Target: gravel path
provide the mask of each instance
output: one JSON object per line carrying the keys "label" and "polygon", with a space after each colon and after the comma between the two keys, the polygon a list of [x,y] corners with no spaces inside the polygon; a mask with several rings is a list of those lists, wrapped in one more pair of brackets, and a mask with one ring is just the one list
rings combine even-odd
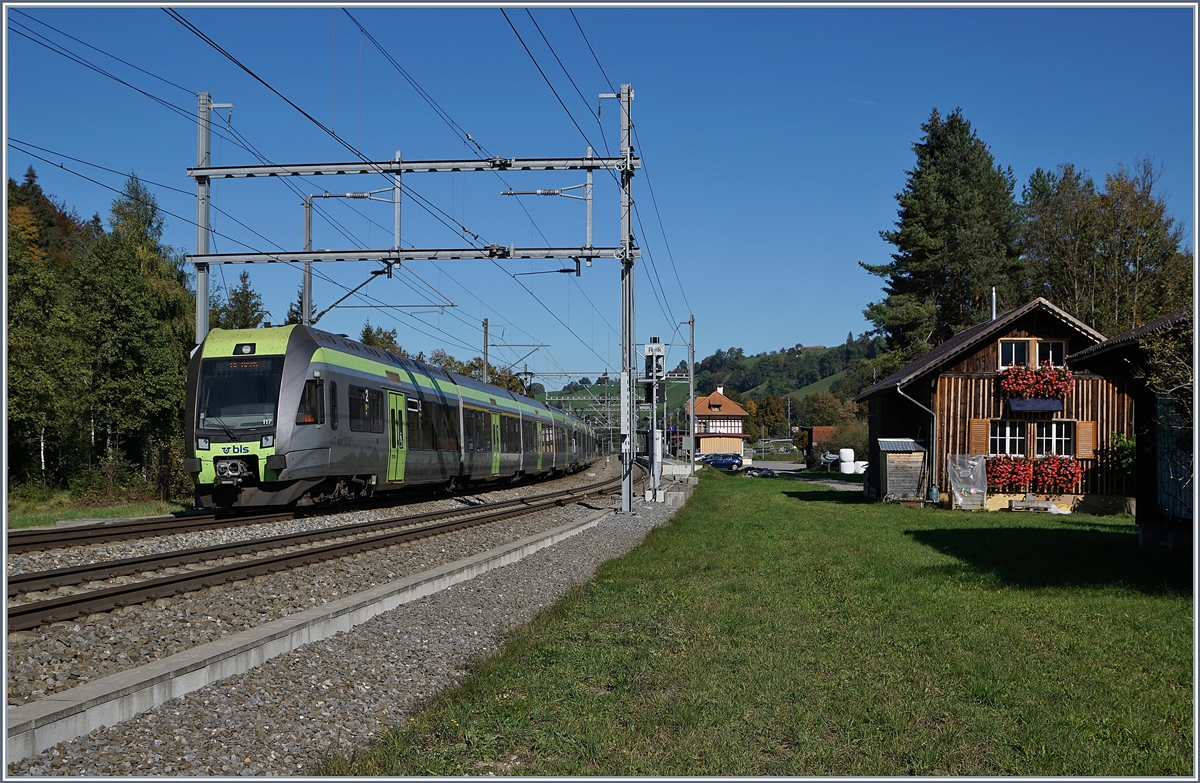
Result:
{"label": "gravel path", "polygon": [[[379,728],[399,722],[437,692],[460,681],[468,660],[498,651],[507,632],[525,623],[564,594],[572,584],[588,581],[600,563],[634,549],[651,528],[667,522],[675,509],[638,502],[634,516],[610,515],[599,525],[525,559],[393,610],[346,633],[306,646],[255,669],[171,701],[132,720],[100,730],[7,767],[10,774],[51,775],[300,775],[314,768],[323,754],[346,753],[365,746]],[[436,540],[404,570],[396,561],[420,546],[398,548],[368,566],[363,556],[353,559],[356,590],[462,557],[474,552],[442,553]],[[242,609],[263,615],[271,576],[240,587],[249,594]],[[240,619],[205,616],[205,622],[183,609],[165,607],[178,618],[190,617],[172,628],[194,621],[212,632],[215,622],[224,623],[225,633],[241,630]],[[155,647],[152,629],[143,621],[137,650],[167,655],[167,647]],[[542,530],[565,523],[568,514],[583,516],[593,511],[574,507],[538,517],[555,517]],[[325,590],[330,598],[342,595],[345,582],[329,577]]]}

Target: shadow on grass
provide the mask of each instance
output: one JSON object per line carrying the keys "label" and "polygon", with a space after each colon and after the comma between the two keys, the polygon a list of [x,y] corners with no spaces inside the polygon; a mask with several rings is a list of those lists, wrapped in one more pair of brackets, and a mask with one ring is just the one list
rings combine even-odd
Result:
{"label": "shadow on grass", "polygon": [[1043,528],[980,528],[971,529],[908,530],[904,532],[919,543],[965,562],[980,573],[989,574],[1009,585],[1022,588],[1067,587],[1107,588],[1122,587],[1148,594],[1191,594],[1191,558],[1163,558],[1156,551],[1139,548],[1137,532]]}
{"label": "shadow on grass", "polygon": [[787,497],[807,502],[832,502],[844,504],[864,504],[873,502],[864,497],[861,491],[848,490],[848,491],[825,489],[819,490],[815,489],[802,491],[788,491],[784,493]]}

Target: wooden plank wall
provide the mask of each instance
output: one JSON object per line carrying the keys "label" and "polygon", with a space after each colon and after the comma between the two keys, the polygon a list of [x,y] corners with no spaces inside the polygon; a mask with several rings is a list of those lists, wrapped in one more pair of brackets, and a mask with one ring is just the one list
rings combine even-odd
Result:
{"label": "wooden plank wall", "polygon": [[1114,432],[1131,437],[1134,433],[1133,401],[1123,381],[1115,383],[1096,375],[1076,374],[1072,392],[1064,398],[1064,411],[1051,414],[1011,413],[1005,400],[998,395],[998,375],[953,374],[947,373],[939,377],[933,407],[938,416],[936,484],[940,487],[949,487],[946,466],[948,454],[968,454],[969,421],[973,418],[1023,420],[1030,422],[1027,435],[1031,445],[1036,436],[1035,422],[1055,419],[1097,421],[1097,459],[1085,461],[1081,489],[1083,493],[1122,495],[1130,491],[1103,458]]}

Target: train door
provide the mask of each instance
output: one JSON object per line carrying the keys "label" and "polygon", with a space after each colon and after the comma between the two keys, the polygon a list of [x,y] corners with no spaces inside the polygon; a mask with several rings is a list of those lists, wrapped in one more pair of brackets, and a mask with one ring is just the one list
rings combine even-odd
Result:
{"label": "train door", "polygon": [[406,409],[405,394],[388,390],[389,448],[388,471],[387,482],[404,482],[406,458]]}
{"label": "train door", "polygon": [[536,465],[539,472],[542,468],[542,464],[544,448],[543,447],[542,424],[540,421],[535,423],[535,447],[537,455],[537,460]]}
{"label": "train door", "polygon": [[490,413],[492,437],[492,452],[491,475],[496,476],[500,474],[501,452],[502,445],[501,438],[500,415],[496,413]]}

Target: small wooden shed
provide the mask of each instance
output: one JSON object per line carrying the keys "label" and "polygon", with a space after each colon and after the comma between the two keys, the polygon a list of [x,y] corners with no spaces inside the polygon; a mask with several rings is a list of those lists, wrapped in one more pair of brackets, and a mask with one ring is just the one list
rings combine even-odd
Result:
{"label": "small wooden shed", "polygon": [[925,449],[910,438],[877,438],[880,454],[880,479],[884,497],[891,494],[901,497],[907,496],[919,498],[924,496],[926,482],[925,469],[926,458]]}

